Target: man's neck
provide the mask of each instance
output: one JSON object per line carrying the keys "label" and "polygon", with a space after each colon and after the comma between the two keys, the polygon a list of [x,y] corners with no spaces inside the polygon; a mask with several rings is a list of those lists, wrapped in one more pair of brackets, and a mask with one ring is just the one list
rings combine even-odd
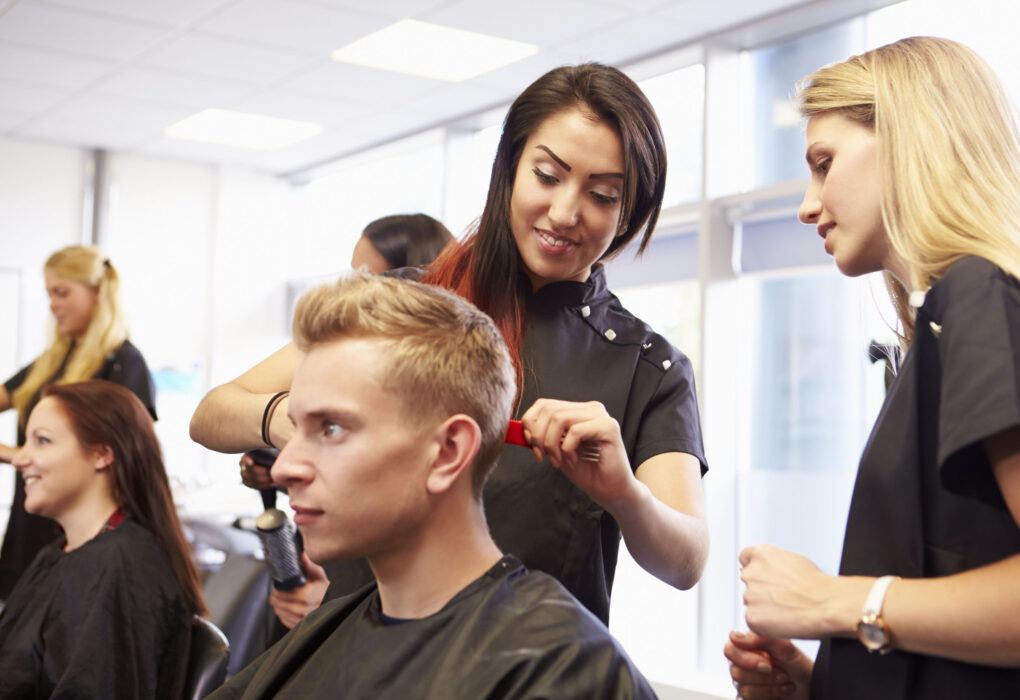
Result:
{"label": "man's neck", "polygon": [[368,558],[377,579],[383,613],[389,617],[405,619],[423,618],[438,612],[458,593],[489,570],[503,556],[490,536],[480,505],[476,512],[474,508],[468,518],[463,517],[445,518],[436,513],[421,535],[412,546],[395,553]]}

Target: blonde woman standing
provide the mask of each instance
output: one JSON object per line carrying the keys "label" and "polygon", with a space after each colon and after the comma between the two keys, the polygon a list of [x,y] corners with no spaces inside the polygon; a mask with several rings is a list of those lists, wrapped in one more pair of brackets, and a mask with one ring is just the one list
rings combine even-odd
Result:
{"label": "blonde woman standing", "polygon": [[[125,386],[137,395],[155,419],[154,390],[151,376],[142,354],[130,343],[119,294],[119,276],[113,265],[97,248],[89,246],[70,246],[53,253],[44,265],[44,278],[54,320],[53,341],[40,356],[0,386],[0,412],[14,407],[18,414],[17,446],[24,445],[27,420],[44,387],[51,384],[76,382],[92,378],[103,379]],[[24,484],[20,475],[16,475],[14,498],[0,556],[0,600],[7,597],[19,577],[41,548],[58,535],[52,520],[27,514],[24,509]],[[0,444],[0,462],[11,462],[18,448]]]}
{"label": "blonde woman standing", "polygon": [[[809,75],[801,94],[801,112],[808,118],[806,159],[813,175],[799,213],[802,222],[814,225],[840,270],[850,277],[883,270],[899,317],[905,355],[861,458],[847,525],[839,577],[827,575],[802,556],[765,544],[747,548],[740,555],[749,633],[733,632],[725,650],[741,698],[905,699],[978,698],[990,700],[1020,697],[1020,233],[1020,142],[1011,110],[991,70],[969,48],[948,40],[914,36]],[[812,662],[789,641],[792,637],[822,640],[818,658]]]}

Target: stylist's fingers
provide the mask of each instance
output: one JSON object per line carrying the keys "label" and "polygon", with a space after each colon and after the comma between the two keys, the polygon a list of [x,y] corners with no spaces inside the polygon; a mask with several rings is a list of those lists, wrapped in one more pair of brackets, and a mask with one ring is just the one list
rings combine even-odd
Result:
{"label": "stylist's fingers", "polygon": [[247,455],[243,455],[240,460],[240,472],[242,483],[246,486],[253,489],[266,489],[276,487],[270,476],[270,468],[255,463],[253,459]]}

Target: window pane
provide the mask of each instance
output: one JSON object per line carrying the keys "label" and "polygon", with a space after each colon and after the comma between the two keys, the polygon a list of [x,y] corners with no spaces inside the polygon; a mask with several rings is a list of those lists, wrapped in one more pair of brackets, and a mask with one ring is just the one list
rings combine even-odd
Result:
{"label": "window pane", "polygon": [[754,86],[753,101],[753,142],[755,146],[754,188],[807,176],[807,170],[803,160],[804,142],[802,124],[793,100],[797,82],[823,65],[847,58],[863,49],[863,20],[852,20],[784,43],[762,47],[751,51],[747,64],[751,74],[747,83]]}
{"label": "window pane", "polygon": [[704,100],[704,66],[696,64],[640,82],[640,86],[657,112],[666,142],[668,166],[664,202],[665,206],[697,200],[701,195]]}

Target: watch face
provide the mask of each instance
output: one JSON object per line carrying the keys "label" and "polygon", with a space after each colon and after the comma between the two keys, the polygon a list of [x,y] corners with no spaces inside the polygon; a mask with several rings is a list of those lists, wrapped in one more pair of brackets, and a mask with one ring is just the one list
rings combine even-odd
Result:
{"label": "watch face", "polygon": [[889,640],[888,632],[881,620],[875,616],[860,621],[857,628],[858,637],[862,644],[870,651],[882,651],[888,648]]}
{"label": "watch face", "polygon": [[859,630],[859,635],[862,642],[867,647],[876,649],[884,645],[886,641],[886,635],[882,628],[875,624],[861,623]]}

